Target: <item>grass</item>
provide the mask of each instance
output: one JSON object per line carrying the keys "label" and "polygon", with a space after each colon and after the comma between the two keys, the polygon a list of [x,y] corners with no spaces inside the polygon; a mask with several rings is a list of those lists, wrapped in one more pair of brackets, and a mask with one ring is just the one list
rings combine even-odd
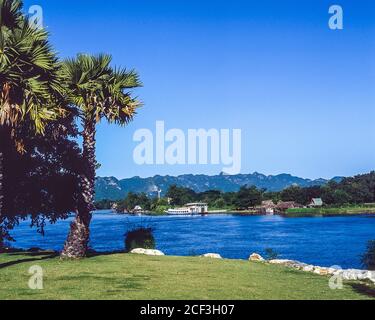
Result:
{"label": "grass", "polygon": [[295,208],[286,210],[286,215],[291,217],[296,216],[314,216],[318,215],[323,216],[329,216],[350,215],[371,214],[375,213],[375,206],[348,206],[344,207],[334,207],[312,208]]}
{"label": "grass", "polygon": [[[0,255],[0,299],[125,299],[130,300],[149,299],[153,300],[168,299],[176,300],[209,299],[239,299],[244,300],[259,299],[369,299],[373,289],[357,283],[353,285],[347,283],[343,290],[331,290],[328,285],[328,278],[289,269],[281,266],[236,260],[216,260],[207,258],[191,257],[152,257],[128,254],[101,255],[79,261],[60,261],[58,257],[44,253],[33,254],[15,253]],[[44,271],[44,290],[32,290],[28,288],[29,277],[28,270],[32,265],[40,265]]]}

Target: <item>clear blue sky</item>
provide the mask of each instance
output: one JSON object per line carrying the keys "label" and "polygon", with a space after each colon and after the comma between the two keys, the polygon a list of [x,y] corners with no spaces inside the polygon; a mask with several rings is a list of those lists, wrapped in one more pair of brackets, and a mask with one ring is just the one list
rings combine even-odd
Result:
{"label": "clear blue sky", "polygon": [[[136,92],[145,103],[134,123],[125,128],[100,124],[98,135],[98,160],[102,165],[98,175],[122,177],[193,173],[218,174],[223,166],[136,166],[131,155],[136,144],[131,139],[137,128],[154,128],[156,120],[164,120],[168,128],[242,128],[242,173],[257,171],[267,174],[288,173],[311,178],[354,175],[375,169],[375,5],[373,0],[343,0],[327,1],[319,0],[281,1],[159,0],[115,0],[105,1],[41,0],[24,2],[26,7],[35,4],[43,6],[45,24],[52,35],[53,44],[62,57],[72,56],[79,52],[96,53],[103,52],[112,53],[115,64],[138,69],[145,87]],[[328,7],[333,4],[340,4],[344,10],[344,30],[333,31],[328,28]]]}

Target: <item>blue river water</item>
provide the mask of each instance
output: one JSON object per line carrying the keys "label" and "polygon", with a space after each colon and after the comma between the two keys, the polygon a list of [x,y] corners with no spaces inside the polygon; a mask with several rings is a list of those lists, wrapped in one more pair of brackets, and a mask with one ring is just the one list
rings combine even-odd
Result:
{"label": "blue river water", "polygon": [[[97,251],[107,251],[122,250],[124,246],[124,233],[135,226],[150,226],[154,228],[157,247],[168,255],[179,255],[183,256],[203,254],[208,252],[221,254],[224,258],[239,259],[247,259],[251,253],[256,252],[264,255],[266,248],[271,248],[279,254],[279,258],[292,259],[316,265],[325,266],[339,265],[343,268],[361,268],[360,257],[365,252],[367,241],[375,239],[375,216],[297,218],[286,218],[278,216],[247,216],[221,215],[189,217],[140,217],[124,215],[117,215],[108,211],[95,212],[92,223],[90,246]],[[23,222],[13,230],[12,234],[16,241],[13,246],[19,248],[27,249],[33,247],[48,249],[61,250],[67,235],[71,218],[46,227],[46,233],[44,237],[38,234],[35,229],[31,229],[27,221]]]}

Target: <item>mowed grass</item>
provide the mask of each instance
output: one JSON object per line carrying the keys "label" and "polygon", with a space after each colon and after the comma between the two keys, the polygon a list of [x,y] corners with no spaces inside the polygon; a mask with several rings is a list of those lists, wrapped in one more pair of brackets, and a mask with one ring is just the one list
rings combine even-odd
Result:
{"label": "mowed grass", "polygon": [[[204,299],[239,299],[243,300],[256,299],[372,299],[369,295],[363,294],[358,291],[357,285],[346,284],[343,290],[331,290],[328,285],[328,278],[293,270],[280,266],[237,260],[218,260],[196,257],[152,257],[128,254],[102,255],[78,261],[62,261],[58,258],[46,253],[33,255],[31,254],[18,253],[0,255],[0,299],[127,299],[131,300],[144,299],[158,300],[163,299],[181,300]],[[38,264],[44,271],[44,290],[31,290],[28,286],[30,275],[28,271],[30,267]]]}

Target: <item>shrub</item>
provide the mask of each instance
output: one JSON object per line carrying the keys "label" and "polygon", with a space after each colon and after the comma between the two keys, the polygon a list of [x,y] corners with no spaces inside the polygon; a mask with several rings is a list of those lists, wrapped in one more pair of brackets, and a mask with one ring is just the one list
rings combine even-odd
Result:
{"label": "shrub", "polygon": [[154,229],[150,227],[146,228],[147,227],[139,227],[127,232],[125,235],[125,248],[126,252],[130,252],[132,250],[136,248],[153,249],[155,249],[155,239],[153,233],[154,233]]}
{"label": "shrub", "polygon": [[362,266],[369,270],[375,270],[375,240],[372,240],[368,242],[367,249],[365,253],[362,257]]}

